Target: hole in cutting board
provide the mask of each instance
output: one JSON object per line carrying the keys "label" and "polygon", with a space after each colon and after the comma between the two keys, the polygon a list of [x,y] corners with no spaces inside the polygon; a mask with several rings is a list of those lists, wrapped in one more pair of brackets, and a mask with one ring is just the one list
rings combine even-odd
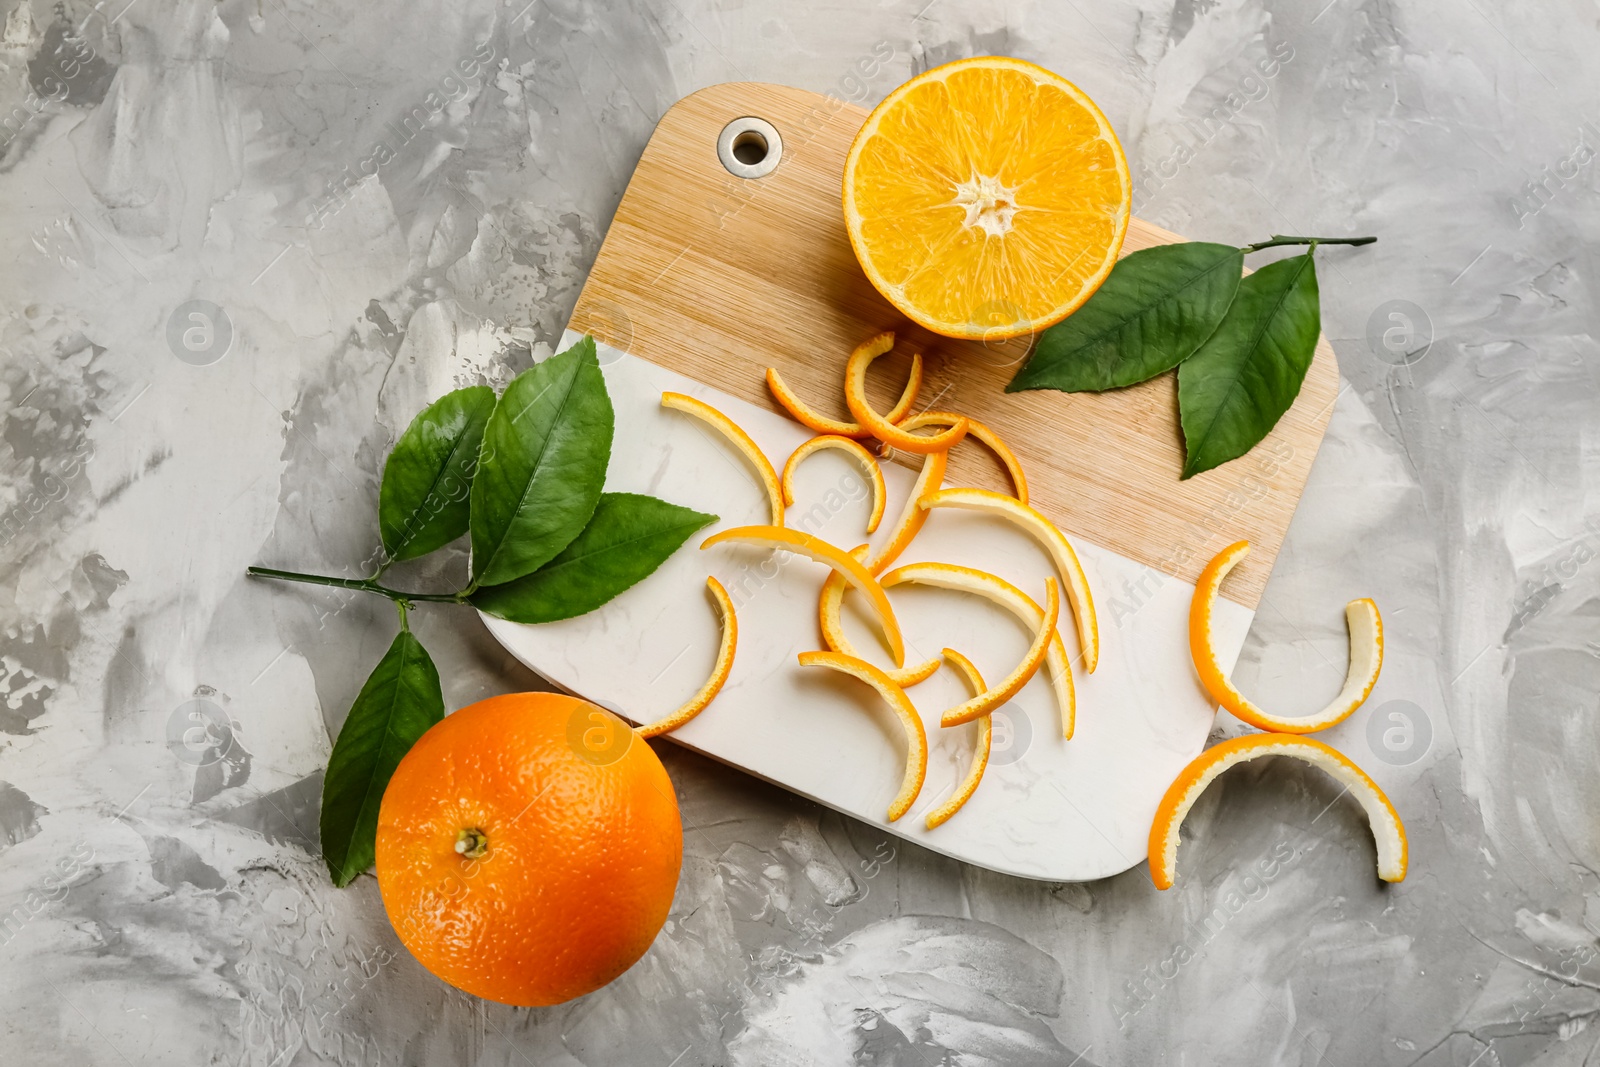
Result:
{"label": "hole in cutting board", "polygon": [[765,138],[758,131],[748,130],[737,135],[732,142],[732,153],[738,162],[748,165],[755,165],[764,161],[769,147]]}
{"label": "hole in cutting board", "polygon": [[719,135],[717,147],[719,158],[727,170],[736,176],[751,179],[764,177],[776,169],[782,154],[782,140],[776,128],[765,120],[752,116],[745,116],[734,120],[725,126]]}

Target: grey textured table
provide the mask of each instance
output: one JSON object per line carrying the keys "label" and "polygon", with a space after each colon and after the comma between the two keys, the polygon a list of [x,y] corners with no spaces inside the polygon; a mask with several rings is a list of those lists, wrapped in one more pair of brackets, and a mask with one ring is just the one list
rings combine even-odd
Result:
{"label": "grey textured table", "polygon": [[[1600,844],[1596,812],[1597,537],[1586,499],[1597,475],[1595,307],[1597,14],[1593,5],[1405,0],[930,2],[628,0],[309,5],[301,0],[109,0],[102,6],[1,2],[0,571],[0,1061],[56,1064],[1286,1064],[1571,1065],[1598,1061]],[[1179,887],[1158,895],[1143,868],[1097,884],[1045,885],[994,875],[927,854],[665,744],[685,817],[685,865],[673,916],[645,960],[605,990],[554,1010],[510,1010],[452,992],[413,964],[390,933],[372,878],[335,891],[317,855],[315,811],[329,736],[394,630],[388,603],[244,580],[252,562],[356,573],[375,545],[375,479],[388,444],[424,399],[468,380],[501,384],[558,336],[641,148],[665,107],[703,84],[755,77],[870,102],[932,63],[986,51],[1038,60],[1083,85],[1113,118],[1137,172],[1139,214],[1188,235],[1242,243],[1275,233],[1378,233],[1375,247],[1321,251],[1324,317],[1346,384],[1238,674],[1265,704],[1309,711],[1343,674],[1343,601],[1372,593],[1388,620],[1389,660],[1370,705],[1332,735],[1388,787],[1412,834],[1411,877],[1382,888],[1360,810],[1320,775],[1279,764],[1236,770],[1191,815]],[[469,610],[418,610],[451,706],[538,682],[491,643]]]}

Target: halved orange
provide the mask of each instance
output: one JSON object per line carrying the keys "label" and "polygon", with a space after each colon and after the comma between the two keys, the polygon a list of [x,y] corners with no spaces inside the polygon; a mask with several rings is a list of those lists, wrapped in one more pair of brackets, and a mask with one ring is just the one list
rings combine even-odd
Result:
{"label": "halved orange", "polygon": [[867,277],[889,301],[915,322],[946,336],[998,339],[1036,332],[1066,317],[1092,295],[1114,266],[1130,219],[1131,181],[1124,153],[1107,118],[1080,88],[1042,67],[1007,57],[976,57],[938,66],[904,83],[875,108],[851,145],[843,177],[843,212],[852,245]]}

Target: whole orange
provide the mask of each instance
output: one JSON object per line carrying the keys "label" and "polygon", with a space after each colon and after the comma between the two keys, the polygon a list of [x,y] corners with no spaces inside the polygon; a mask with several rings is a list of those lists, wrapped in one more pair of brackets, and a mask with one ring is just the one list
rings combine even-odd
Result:
{"label": "whole orange", "polygon": [[426,968],[445,981],[477,996],[517,1006],[549,1006],[598,989],[625,971],[647,950],[669,913],[682,859],[682,828],[673,785],[656,755],[620,718],[589,702],[553,693],[521,693],[491,698],[458,710],[428,730],[401,760],[381,803],[376,845],[376,872],[385,909],[401,941]]}

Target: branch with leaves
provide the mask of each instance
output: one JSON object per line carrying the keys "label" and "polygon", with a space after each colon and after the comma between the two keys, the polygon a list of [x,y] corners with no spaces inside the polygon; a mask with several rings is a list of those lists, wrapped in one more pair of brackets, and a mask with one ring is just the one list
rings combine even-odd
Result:
{"label": "branch with leaves", "polygon": [[[1134,385],[1178,367],[1178,400],[1187,456],[1181,477],[1187,479],[1245,454],[1270,432],[1298,395],[1320,335],[1320,300],[1313,256],[1318,245],[1366,245],[1377,238],[1321,238],[1274,235],[1268,240],[1241,247],[1205,242],[1174,243],[1134,252],[1120,260],[1097,292],[1071,316],[1042,333],[1028,361],[1008,385],[1007,392],[1049,388],[1067,392],[1102,391]],[[1307,251],[1243,276],[1243,256],[1269,247],[1308,245]]]}
{"label": "branch with leaves", "polygon": [[[261,567],[248,568],[248,575],[374,593],[396,602],[401,630],[360,691],[334,744],[324,782],[321,817],[322,848],[333,882],[343,887],[372,864],[380,798],[399,761],[420,736],[445,715],[439,672],[409,626],[408,611],[415,603],[468,603],[492,615],[525,624],[557,621],[591,612],[652,573],[695,532],[717,518],[646,495],[603,492],[613,439],[614,414],[591,337],[517,376],[499,397],[486,385],[455,390],[424,409],[399,438],[386,462],[379,494],[380,566],[367,578],[351,579]],[[378,581],[393,563],[425,556],[470,533],[470,581],[451,593],[397,590]]]}

